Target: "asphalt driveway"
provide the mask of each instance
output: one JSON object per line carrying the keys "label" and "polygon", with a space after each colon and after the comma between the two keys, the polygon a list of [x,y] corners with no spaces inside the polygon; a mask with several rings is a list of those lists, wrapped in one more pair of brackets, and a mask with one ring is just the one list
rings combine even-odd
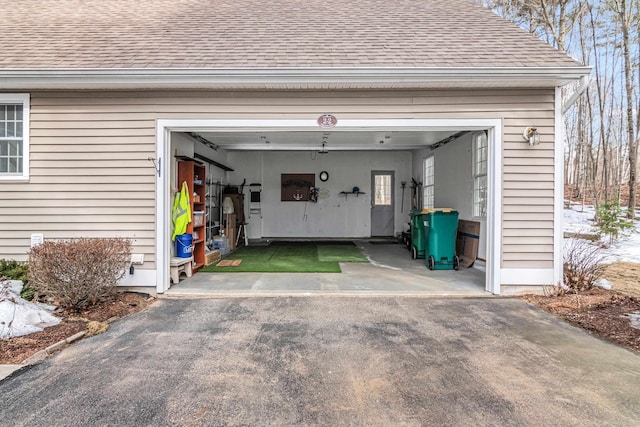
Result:
{"label": "asphalt driveway", "polygon": [[264,425],[378,426],[461,425],[539,426],[546,425],[636,425],[640,417],[640,356],[596,339],[516,299],[459,299],[300,297],[185,300],[160,300],[151,309],[114,324],[106,334],[86,339],[38,365],[19,372],[0,383],[0,424],[9,426],[106,425],[112,426],[173,425],[203,426]]}

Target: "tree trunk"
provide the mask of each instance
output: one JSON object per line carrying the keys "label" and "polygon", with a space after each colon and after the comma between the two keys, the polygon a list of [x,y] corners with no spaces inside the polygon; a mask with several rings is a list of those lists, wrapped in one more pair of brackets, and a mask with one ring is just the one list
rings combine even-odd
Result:
{"label": "tree trunk", "polygon": [[[607,159],[608,155],[607,150],[607,142],[605,137],[604,116],[605,103],[606,101],[603,96],[601,84],[601,80],[599,66],[597,39],[595,28],[595,24],[593,16],[593,11],[590,7],[589,12],[592,35],[595,60],[594,63],[598,103],[599,117],[601,125],[599,135],[599,140],[603,153],[603,163],[602,170],[603,174],[604,200],[605,202],[609,200],[609,193],[608,189],[609,181],[609,167]],[[590,121],[590,125],[592,125],[594,121]]]}
{"label": "tree trunk", "polygon": [[627,127],[629,172],[629,202],[628,217],[634,219],[635,217],[636,193],[637,146],[634,133],[633,94],[633,86],[631,70],[631,63],[629,27],[629,20],[626,0],[621,0],[619,4],[620,7],[619,12],[620,21],[622,32],[622,41],[625,81],[626,109]]}

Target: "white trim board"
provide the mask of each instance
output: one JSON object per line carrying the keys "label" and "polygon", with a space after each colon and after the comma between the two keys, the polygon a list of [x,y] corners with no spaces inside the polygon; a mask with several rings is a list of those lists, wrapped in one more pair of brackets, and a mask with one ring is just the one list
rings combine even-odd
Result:
{"label": "white trim board", "polygon": [[[172,131],[244,132],[265,130],[270,131],[316,131],[321,133],[328,129],[319,127],[315,119],[256,119],[252,120],[238,119],[159,119],[158,124]],[[331,128],[331,132],[340,131],[381,131],[398,130],[402,131],[453,130],[483,130],[493,126],[497,123],[501,123],[501,119],[340,119],[335,127]]]}
{"label": "white trim board", "polygon": [[141,87],[150,88],[217,88],[238,89],[261,88],[290,88],[294,86],[323,89],[340,88],[413,88],[446,87],[456,88],[467,87],[553,87],[562,86],[590,74],[591,67],[575,66],[571,67],[317,67],[237,68],[226,67],[214,68],[14,68],[0,70],[0,85],[2,89],[103,89],[124,88],[137,89]]}
{"label": "white trim board", "polygon": [[157,278],[157,271],[155,270],[142,269],[136,268],[133,275],[130,275],[128,271],[127,271],[125,276],[118,282],[117,287],[153,287],[156,282]]}
{"label": "white trim board", "polygon": [[157,140],[156,149],[156,166],[157,170],[156,177],[156,274],[156,289],[158,293],[164,293],[170,286],[169,280],[170,238],[170,197],[169,190],[170,186],[169,179],[170,170],[169,161],[169,131],[162,121],[158,119],[157,123],[156,136]]}
{"label": "white trim board", "polygon": [[[491,200],[487,215],[487,256],[489,260],[487,267],[486,290],[494,294],[499,294],[501,280],[500,263],[501,259],[502,183],[502,120],[494,118],[480,119],[450,119],[341,119],[336,127],[332,128],[332,132],[355,130],[366,131],[383,131],[396,130],[401,131],[456,130],[489,130],[489,180]],[[156,287],[158,293],[164,293],[169,287],[169,256],[170,252],[169,193],[169,132],[174,131],[257,131],[325,131],[312,119],[294,119],[254,120],[232,119],[225,120],[175,119],[158,119],[157,124],[157,160],[160,171],[156,181],[157,202],[156,209],[156,240],[157,278]]]}
{"label": "white trim board", "polygon": [[501,285],[503,282],[501,271],[502,241],[502,188],[502,120],[497,120],[494,126],[490,127],[488,131],[488,180],[490,200],[487,209],[487,217],[486,221],[487,233],[486,245],[487,265],[487,281],[486,290],[498,296],[501,292]]}
{"label": "white trim board", "polygon": [[562,105],[562,94],[560,88],[556,88],[555,94],[554,157],[554,260],[554,271],[553,284],[557,284],[563,281],[563,245],[564,239],[563,235],[564,209],[564,137]]}
{"label": "white trim board", "polygon": [[554,277],[555,271],[554,269],[501,269],[502,284],[506,286],[509,285],[525,285],[529,286],[552,285]]}

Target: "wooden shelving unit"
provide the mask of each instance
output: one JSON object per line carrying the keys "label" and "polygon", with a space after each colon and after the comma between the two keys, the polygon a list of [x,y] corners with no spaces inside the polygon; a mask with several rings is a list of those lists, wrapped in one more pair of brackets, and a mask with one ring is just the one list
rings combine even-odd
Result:
{"label": "wooden shelving unit", "polygon": [[196,271],[205,265],[206,220],[206,166],[192,159],[182,158],[178,164],[178,188],[182,188],[182,182],[186,182],[189,190],[191,204],[192,220],[188,225],[186,232],[193,235],[193,251],[194,263],[193,270]]}

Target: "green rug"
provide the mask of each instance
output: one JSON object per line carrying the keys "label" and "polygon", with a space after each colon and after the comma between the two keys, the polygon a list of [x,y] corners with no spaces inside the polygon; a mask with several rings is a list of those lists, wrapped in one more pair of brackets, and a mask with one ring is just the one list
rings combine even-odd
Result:
{"label": "green rug", "polygon": [[368,262],[366,258],[352,242],[273,242],[268,246],[254,246],[242,247],[224,258],[229,260],[241,259],[242,263],[236,267],[218,267],[214,264],[199,270],[203,272],[293,272],[306,273],[313,272],[328,273],[326,272],[337,273],[341,272],[339,262]]}

